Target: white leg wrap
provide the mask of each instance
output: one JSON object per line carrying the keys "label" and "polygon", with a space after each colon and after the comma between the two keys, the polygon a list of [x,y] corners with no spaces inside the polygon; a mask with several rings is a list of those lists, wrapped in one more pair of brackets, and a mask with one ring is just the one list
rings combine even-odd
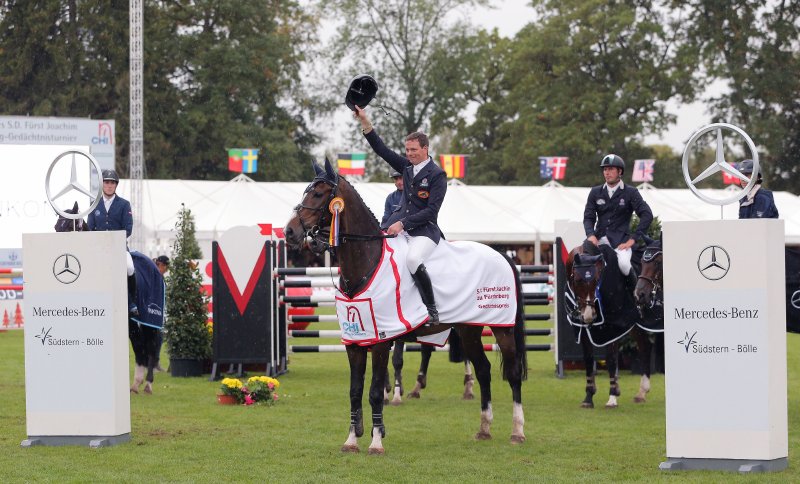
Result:
{"label": "white leg wrap", "polygon": [[607,404],[606,403],[606,408],[614,408],[618,407],[618,404],[617,397],[613,395],[610,395]]}
{"label": "white leg wrap", "polygon": [[489,403],[487,410],[481,412],[481,418],[480,431],[487,434],[490,434],[490,430],[493,419],[493,415],[491,403]]}
{"label": "white leg wrap", "polygon": [[521,403],[513,403],[512,424],[512,436],[521,437],[524,441],[524,421],[525,423],[523,408]]}
{"label": "white leg wrap", "polygon": [[380,429],[376,428],[372,428],[372,439],[371,443],[369,447],[369,454],[384,454],[384,449],[382,445],[382,439]]}

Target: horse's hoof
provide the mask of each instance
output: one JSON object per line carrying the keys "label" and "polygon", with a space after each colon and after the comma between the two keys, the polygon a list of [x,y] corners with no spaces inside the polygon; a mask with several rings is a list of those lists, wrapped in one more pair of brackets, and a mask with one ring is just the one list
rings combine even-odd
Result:
{"label": "horse's hoof", "polygon": [[368,450],[368,455],[383,455],[385,454],[385,450],[381,447],[377,448],[370,447]]}
{"label": "horse's hoof", "polygon": [[343,445],[341,449],[341,452],[346,453],[359,453],[360,451],[359,447],[356,445]]}
{"label": "horse's hoof", "polygon": [[416,391],[413,391],[408,394],[408,398],[417,399],[421,398],[420,397],[420,393]]}
{"label": "horse's hoof", "polygon": [[477,440],[491,440],[491,434],[487,432],[479,431],[475,436],[476,441]]}
{"label": "horse's hoof", "polygon": [[523,435],[512,435],[510,441],[510,443],[515,445],[524,443],[526,441],[526,437]]}
{"label": "horse's hoof", "polygon": [[152,394],[152,385],[150,384],[146,384],[144,388],[144,393],[147,394]]}
{"label": "horse's hoof", "polygon": [[473,400],[474,398],[474,394],[470,393],[464,393],[462,397],[463,400]]}
{"label": "horse's hoof", "polygon": [[646,399],[645,397],[635,396],[633,400],[636,403],[646,403]]}
{"label": "horse's hoof", "polygon": [[581,404],[581,408],[592,409],[594,408],[594,404],[591,402],[582,402]]}
{"label": "horse's hoof", "polygon": [[614,403],[616,404],[607,404],[606,403],[605,408],[610,409],[616,409],[618,406],[618,404]]}
{"label": "horse's hoof", "polygon": [[398,406],[402,404],[402,400],[400,397],[396,397],[392,399],[390,403],[393,406]]}
{"label": "horse's hoof", "polygon": [[425,389],[427,385],[427,377],[425,376],[421,376],[423,377],[419,377],[418,380],[421,389]]}
{"label": "horse's hoof", "polygon": [[131,387],[130,390],[130,392],[134,394],[138,394],[139,393],[138,389],[134,388],[136,387]]}

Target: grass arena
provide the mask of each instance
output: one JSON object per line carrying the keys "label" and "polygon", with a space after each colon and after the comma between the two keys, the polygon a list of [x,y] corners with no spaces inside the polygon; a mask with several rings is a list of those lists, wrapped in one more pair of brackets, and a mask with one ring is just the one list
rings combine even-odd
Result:
{"label": "grass arena", "polygon": [[[508,444],[511,422],[510,390],[503,384],[495,385],[495,439],[488,441],[473,440],[479,408],[476,401],[461,401],[463,365],[448,363],[446,352],[434,352],[429,370],[428,385],[420,400],[404,400],[402,405],[385,407],[387,454],[379,456],[340,453],[339,448],[347,431],[348,367],[345,353],[291,353],[289,372],[281,376],[280,402],[272,407],[220,406],[214,399],[220,384],[206,378],[174,378],[162,372],[156,376],[154,395],[131,395],[131,443],[99,449],[81,447],[38,447],[23,449],[18,444],[26,437],[23,332],[12,330],[0,334],[0,369],[5,377],[0,384],[0,467],[4,482],[75,481],[156,482],[387,482],[417,482],[421,479],[438,482],[674,482],[677,478],[683,482],[793,482],[800,479],[800,461],[798,457],[800,412],[800,334],[788,334],[789,464],[787,471],[747,476],[726,472],[666,473],[657,469],[665,457],[664,375],[655,373],[647,404],[632,403],[640,378],[627,371],[621,372],[621,406],[615,410],[579,408],[585,380],[581,370],[567,371],[564,380],[554,377],[552,352],[528,352],[529,379],[522,385],[528,442],[514,447]],[[419,352],[405,355],[409,382],[419,363]],[[500,382],[497,354],[489,353],[494,383]],[[335,330],[335,323],[319,323],[319,330]],[[322,338],[319,344],[337,344],[338,338]],[[528,322],[530,328],[546,326]]]}

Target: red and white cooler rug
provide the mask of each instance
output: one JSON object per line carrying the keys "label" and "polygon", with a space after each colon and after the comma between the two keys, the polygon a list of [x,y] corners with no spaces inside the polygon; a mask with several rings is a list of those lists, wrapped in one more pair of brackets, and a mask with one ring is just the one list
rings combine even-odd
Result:
{"label": "red and white cooler rug", "polygon": [[[441,323],[461,323],[491,326],[514,326],[517,307],[515,277],[510,264],[501,254],[485,245],[470,241],[449,242],[442,239],[425,263],[432,281]],[[351,299],[340,292],[336,297],[336,309],[344,344],[369,345],[394,338],[414,330],[428,320],[428,313],[405,262],[408,246],[405,236],[401,235],[395,238],[385,239],[380,265],[365,288]],[[418,338],[419,342],[441,346],[446,343],[449,331]]]}

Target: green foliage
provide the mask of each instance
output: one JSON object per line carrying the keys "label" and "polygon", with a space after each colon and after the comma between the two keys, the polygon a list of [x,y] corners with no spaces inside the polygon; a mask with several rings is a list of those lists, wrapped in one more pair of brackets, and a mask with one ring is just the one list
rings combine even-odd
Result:
{"label": "green foliage", "polygon": [[[654,216],[653,220],[650,225],[647,231],[646,230],[646,235],[652,239],[659,240],[661,239],[661,222],[658,216]],[[630,229],[631,233],[635,233],[639,225],[640,220],[638,216],[634,213],[631,220],[630,225]]]}
{"label": "green foliage", "polygon": [[[301,87],[299,73],[306,46],[312,43],[316,22],[293,0],[205,0],[193,2],[144,2],[144,97],[145,175],[151,178],[228,179],[226,148],[260,148],[257,180],[283,181],[308,179],[309,148],[316,141],[304,121],[305,95]],[[128,165],[129,100],[129,1],[116,0],[44,0],[35,2],[0,2],[0,113],[11,115],[64,116],[116,119],[117,168],[124,174]]]}
{"label": "green foliage", "polygon": [[174,255],[167,280],[167,317],[164,327],[168,351],[171,358],[203,359],[211,357],[211,336],[207,328],[207,298],[202,290],[202,276],[194,259],[200,258],[200,251],[195,238],[194,222],[190,210],[183,205],[176,224],[177,237],[173,249]]}
{"label": "green foliage", "polygon": [[711,100],[716,121],[733,123],[746,131],[758,147],[766,184],[772,189],[796,191],[800,181],[800,107],[800,56],[797,49],[800,38],[800,3],[779,1],[769,2],[746,0],[684,0],[674,2],[686,12],[685,25],[688,35],[688,45],[700,52],[708,75],[708,82],[716,80],[726,82],[727,91]]}

